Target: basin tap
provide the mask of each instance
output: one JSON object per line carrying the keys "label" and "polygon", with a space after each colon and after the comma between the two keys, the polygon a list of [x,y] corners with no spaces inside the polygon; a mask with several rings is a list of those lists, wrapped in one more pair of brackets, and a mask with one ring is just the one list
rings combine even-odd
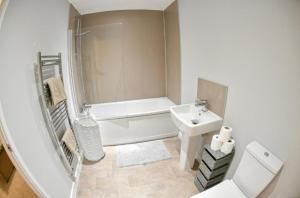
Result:
{"label": "basin tap", "polygon": [[201,107],[201,111],[203,112],[207,112],[208,110],[208,101],[206,100],[202,100],[198,98],[195,100],[195,107]]}

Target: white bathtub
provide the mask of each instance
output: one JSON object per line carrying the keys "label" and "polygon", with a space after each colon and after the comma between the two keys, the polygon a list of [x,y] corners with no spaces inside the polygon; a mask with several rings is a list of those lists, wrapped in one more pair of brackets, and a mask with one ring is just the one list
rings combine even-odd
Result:
{"label": "white bathtub", "polygon": [[156,98],[136,100],[98,104],[93,104],[89,112],[99,123],[103,145],[107,146],[110,145],[124,144],[158,139],[170,137],[177,135],[177,130],[171,119],[169,110],[171,106],[176,105],[166,97],[162,97],[160,98]]}

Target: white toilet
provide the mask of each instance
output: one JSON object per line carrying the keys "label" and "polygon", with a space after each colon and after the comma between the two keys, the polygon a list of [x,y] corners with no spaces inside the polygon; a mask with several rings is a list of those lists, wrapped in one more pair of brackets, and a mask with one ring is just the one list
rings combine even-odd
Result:
{"label": "white toilet", "polygon": [[256,142],[252,142],[248,144],[238,167],[232,179],[230,180],[226,180],[215,186],[203,192],[196,195],[192,196],[192,198],[254,198],[258,196],[272,180],[281,168],[283,164],[280,160],[265,148]]}

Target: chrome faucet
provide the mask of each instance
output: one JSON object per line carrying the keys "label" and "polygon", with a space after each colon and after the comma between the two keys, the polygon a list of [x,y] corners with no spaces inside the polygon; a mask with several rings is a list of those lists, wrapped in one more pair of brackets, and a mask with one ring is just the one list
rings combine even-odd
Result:
{"label": "chrome faucet", "polygon": [[195,100],[195,107],[201,107],[201,111],[203,112],[207,112],[208,110],[208,101],[206,100],[202,100],[198,98]]}
{"label": "chrome faucet", "polygon": [[87,104],[83,104],[82,109],[84,114],[89,115],[89,110],[92,106]]}

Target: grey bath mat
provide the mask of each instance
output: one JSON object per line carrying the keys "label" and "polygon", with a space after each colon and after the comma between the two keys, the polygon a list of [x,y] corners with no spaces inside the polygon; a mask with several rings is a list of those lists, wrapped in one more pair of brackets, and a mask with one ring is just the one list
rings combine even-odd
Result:
{"label": "grey bath mat", "polygon": [[165,146],[162,140],[157,140],[159,141],[154,141],[139,143],[134,144],[122,145],[116,147],[117,151],[117,166],[119,167],[123,167],[137,165],[141,165],[163,160],[170,159],[171,157],[170,153],[169,152]]}

